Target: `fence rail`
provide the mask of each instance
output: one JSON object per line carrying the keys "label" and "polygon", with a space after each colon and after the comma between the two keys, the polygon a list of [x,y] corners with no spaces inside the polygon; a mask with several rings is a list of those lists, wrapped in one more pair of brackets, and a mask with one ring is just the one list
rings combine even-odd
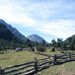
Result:
{"label": "fence rail", "polygon": [[[49,54],[48,57],[37,60],[37,57],[34,58],[34,61],[31,62],[28,62],[28,63],[22,63],[23,64],[13,65],[13,66],[9,66],[10,67],[0,68],[0,75],[27,75],[38,72],[40,70],[46,67],[51,65],[50,64],[52,65],[52,64],[55,65],[58,64],[63,61],[66,62],[66,61],[72,61],[72,60],[75,60],[75,54],[74,53],[71,53],[72,52],[65,53],[61,55],[58,55],[56,54],[54,56],[51,56],[49,57]],[[53,58],[51,59],[51,58]],[[64,60],[64,59],[66,59]],[[65,61],[65,60],[67,60]]]}

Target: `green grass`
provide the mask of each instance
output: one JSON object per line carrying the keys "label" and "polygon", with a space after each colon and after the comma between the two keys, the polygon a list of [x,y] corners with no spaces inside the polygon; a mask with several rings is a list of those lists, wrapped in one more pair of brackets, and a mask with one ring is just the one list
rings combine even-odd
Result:
{"label": "green grass", "polygon": [[37,57],[37,59],[44,58],[46,56],[39,55],[29,51],[24,50],[26,51],[14,52],[16,53],[10,53],[0,54],[0,66],[3,67],[1,68],[6,67],[18,64],[29,62],[34,60],[34,57]]}
{"label": "green grass", "polygon": [[47,49],[45,52],[41,52],[39,53],[47,54],[51,56],[53,56],[55,54],[64,54],[60,52],[62,51],[57,51],[57,50],[53,52],[52,53],[51,49]]}
{"label": "green grass", "polygon": [[[52,53],[51,49],[52,48],[48,49],[44,52],[40,52],[40,53],[47,54],[51,56],[53,56],[55,54],[60,54],[61,55],[65,53],[60,53],[62,52],[57,50],[57,49],[53,52]],[[73,53],[75,53],[75,51],[70,51]],[[63,50],[65,51],[63,52],[69,52],[67,51]]]}
{"label": "green grass", "polygon": [[75,75],[75,61],[71,61],[73,62],[68,62],[61,65],[59,65],[51,66],[51,67],[44,70],[39,73],[35,74],[38,75]]}
{"label": "green grass", "polygon": [[[59,65],[51,66],[48,68],[36,74],[37,75],[75,75],[75,61],[71,61],[73,62],[69,62]],[[62,51],[58,51],[56,50],[55,52],[51,52],[51,49],[48,49],[46,52],[42,52],[42,53],[50,55],[58,54],[62,55],[63,53],[60,52]],[[73,53],[75,53],[75,51],[70,51]],[[68,51],[63,51],[66,52]]]}
{"label": "green grass", "polygon": [[[11,53],[0,54],[0,65],[2,68],[14,65],[24,63],[29,62],[34,60],[34,57],[37,57],[38,59],[46,57],[42,55],[41,55],[28,51],[24,50],[26,51],[23,51]],[[39,73],[35,74],[36,75],[75,75],[75,61],[71,62],[68,62],[61,65],[50,66],[50,67],[44,70]],[[46,52],[41,52],[52,56],[53,55],[56,53],[57,54],[62,54],[61,51],[59,51],[51,52],[49,48]],[[73,52],[74,54],[75,52],[75,51]]]}

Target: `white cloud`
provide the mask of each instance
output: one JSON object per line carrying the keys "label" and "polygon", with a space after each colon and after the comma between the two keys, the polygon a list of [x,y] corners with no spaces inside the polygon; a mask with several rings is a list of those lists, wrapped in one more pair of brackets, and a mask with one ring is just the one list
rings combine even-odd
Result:
{"label": "white cloud", "polygon": [[[0,0],[0,18],[4,19],[6,21],[11,24],[12,23],[13,23],[20,26],[25,27],[34,28],[34,31],[39,31],[47,34],[56,36],[57,37],[61,37],[65,39],[65,38],[70,36],[74,34],[75,34],[75,14],[74,16],[75,12],[75,2],[72,0],[64,0],[66,1],[62,0],[40,0],[42,1],[38,0],[34,1],[35,0]],[[70,1],[71,1],[72,2],[68,2]]]}
{"label": "white cloud", "polygon": [[[8,0],[7,1],[6,3],[8,4],[4,5],[5,3],[3,1],[1,5],[0,3],[0,11],[1,9],[0,14],[0,18],[1,18],[7,21],[8,22],[12,23],[12,22],[16,24],[20,24],[26,26],[24,25],[29,26],[34,26],[35,22],[35,20],[31,18],[30,18],[28,14],[23,12],[24,8],[18,5],[17,3],[13,2],[13,3]],[[11,1],[12,1],[13,0],[11,0]]]}
{"label": "white cloud", "polygon": [[55,22],[53,21],[54,22],[43,23],[43,25],[39,25],[37,29],[36,27],[37,30],[43,32],[47,34],[55,35],[57,37],[61,37],[65,39],[66,38],[74,34],[75,34],[75,20],[56,20]]}

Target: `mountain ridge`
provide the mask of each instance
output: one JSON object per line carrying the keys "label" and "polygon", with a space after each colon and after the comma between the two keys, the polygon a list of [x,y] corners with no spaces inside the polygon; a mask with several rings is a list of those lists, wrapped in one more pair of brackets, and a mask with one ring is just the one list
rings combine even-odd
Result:
{"label": "mountain ridge", "polygon": [[10,42],[14,41],[12,42],[16,41],[16,43],[23,43],[23,40],[22,40],[12,33],[4,24],[0,23],[0,41],[2,39],[6,41]]}
{"label": "mountain ridge", "polygon": [[66,43],[71,43],[69,42],[73,39],[75,39],[75,34],[71,36],[65,39],[67,40],[63,41]]}
{"label": "mountain ridge", "polygon": [[46,44],[47,43],[45,39],[40,36],[36,34],[32,34],[32,35],[27,36],[28,39],[34,42],[43,43],[44,40]]}
{"label": "mountain ridge", "polygon": [[0,23],[0,39],[9,40],[7,41],[12,41],[14,36],[14,35],[4,24]]}
{"label": "mountain ridge", "polygon": [[11,25],[6,23],[4,20],[0,19],[0,23],[4,24],[12,33],[18,37],[23,40],[26,40],[26,37],[22,34],[15,28],[11,26]]}

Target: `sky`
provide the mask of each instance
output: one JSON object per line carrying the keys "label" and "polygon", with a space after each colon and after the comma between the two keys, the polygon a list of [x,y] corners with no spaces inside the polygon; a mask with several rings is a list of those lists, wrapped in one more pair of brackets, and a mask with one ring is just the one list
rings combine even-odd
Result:
{"label": "sky", "polygon": [[75,34],[75,0],[0,0],[0,19],[6,20],[5,21],[9,24],[10,24],[14,27],[18,29],[23,35],[27,36],[32,34],[36,34],[44,38],[46,41],[51,42],[52,39],[62,38],[64,40],[68,37],[69,37]]}

